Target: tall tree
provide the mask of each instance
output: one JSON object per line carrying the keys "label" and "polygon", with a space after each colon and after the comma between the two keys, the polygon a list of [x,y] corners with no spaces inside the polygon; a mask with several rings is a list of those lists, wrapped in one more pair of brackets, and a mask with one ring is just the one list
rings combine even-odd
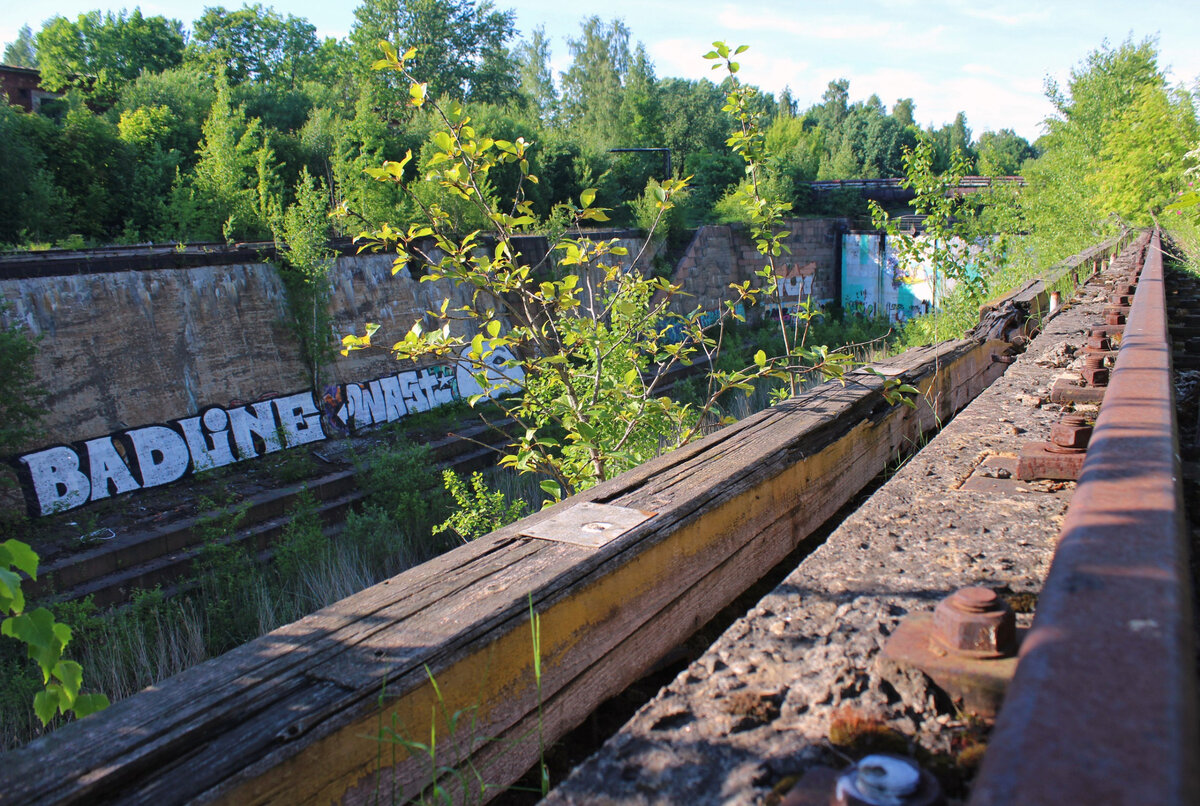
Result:
{"label": "tall tree", "polygon": [[1182,91],[1170,93],[1163,87],[1144,83],[1131,104],[1120,110],[1105,136],[1097,171],[1092,182],[1097,206],[1113,212],[1135,225],[1149,226],[1153,219],[1181,188],[1186,155],[1197,139],[1196,111],[1191,94]]}
{"label": "tall tree", "polygon": [[38,67],[33,34],[30,26],[26,24],[20,28],[16,39],[7,45],[4,51],[2,60],[4,64],[20,67],[34,68]]}
{"label": "tall tree", "polygon": [[221,6],[211,7],[194,23],[188,57],[207,65],[213,74],[222,66],[230,83],[279,81],[293,88],[298,79],[302,79],[319,46],[314,26],[306,20],[292,15],[282,16],[272,8],[256,3],[230,12]]}
{"label": "tall tree", "polygon": [[247,121],[243,108],[233,105],[227,83],[219,79],[217,93],[210,115],[203,128],[203,135],[193,179],[199,202],[207,216],[202,226],[210,239],[218,233],[226,240],[261,238],[269,232],[269,222],[279,200],[273,151],[270,146],[270,134],[256,117]]}
{"label": "tall tree", "polygon": [[[473,0],[366,0],[355,11],[355,23],[349,35],[360,65],[369,66],[382,55],[378,47],[379,40],[388,41],[402,52],[409,48],[418,50],[410,65],[414,75],[428,85],[426,94],[486,102],[503,102],[517,95],[516,64],[506,46],[515,37],[514,11],[497,11],[489,0],[477,3]],[[409,88],[389,73],[366,75],[361,74],[374,103],[393,117],[405,108]]]}
{"label": "tall tree", "polygon": [[914,115],[915,104],[912,98],[903,98],[897,100],[892,109],[892,117],[903,127],[915,126]]}
{"label": "tall tree", "polygon": [[[1046,121],[1048,133],[1037,141],[1041,156],[1026,163],[1022,171],[1029,184],[1020,199],[1030,234],[1029,245],[1039,260],[1045,264],[1093,243],[1113,225],[1108,213],[1117,212],[1097,189],[1097,175],[1102,169],[1102,152],[1123,111],[1131,107],[1145,90],[1164,91],[1166,79],[1158,68],[1156,46],[1150,38],[1136,44],[1129,40],[1114,48],[1106,43],[1072,69],[1066,87],[1048,81],[1047,93],[1057,113]],[[1127,209],[1146,209],[1147,205],[1122,205]]]}
{"label": "tall tree", "polygon": [[543,121],[548,123],[553,121],[557,113],[558,97],[550,67],[550,50],[543,26],[538,26],[533,31],[529,40],[521,43],[515,51],[520,71],[520,93],[540,115]]}
{"label": "tall tree", "polygon": [[1010,129],[1002,129],[998,132],[986,131],[980,135],[977,146],[978,155],[977,170],[982,176],[1008,176],[1020,174],[1022,163],[1036,155],[1035,149],[1023,138]]}
{"label": "tall tree", "polygon": [[819,125],[827,130],[836,131],[845,119],[849,111],[849,80],[844,78],[829,82],[826,90],[822,96],[822,102],[816,111]]}
{"label": "tall tree", "polygon": [[131,13],[105,14],[95,11],[80,15],[74,22],[60,15],[50,19],[36,36],[37,57],[43,86],[54,91],[77,87],[88,93],[93,103],[110,104],[115,100],[120,89],[144,71],[157,72],[179,65],[183,58],[184,44],[182,23],[159,16],[145,18],[138,8]]}
{"label": "tall tree", "polygon": [[562,110],[567,122],[596,148],[616,147],[623,138],[621,111],[624,84],[633,60],[630,48],[630,31],[621,20],[603,21],[597,15],[583,21],[580,38],[567,40],[572,59],[571,65],[562,75]]}

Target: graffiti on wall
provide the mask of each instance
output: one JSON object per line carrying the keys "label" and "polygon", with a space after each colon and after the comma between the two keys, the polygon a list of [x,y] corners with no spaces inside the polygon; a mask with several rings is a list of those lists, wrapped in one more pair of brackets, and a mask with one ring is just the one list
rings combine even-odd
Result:
{"label": "graffiti on wall", "polygon": [[771,314],[781,306],[784,314],[794,316],[798,308],[813,295],[813,286],[817,272],[817,264],[815,260],[802,265],[797,263],[780,263],[775,268],[777,283],[779,302],[767,302],[766,311]]}
{"label": "graffiti on wall", "polygon": [[[325,387],[320,406],[310,390],[255,401],[208,407],[196,416],[135,428],[69,445],[55,445],[18,456],[15,460],[31,515],[42,516],[68,511],[109,497],[169,484],[191,475],[397,420],[485,391],[478,379],[461,364],[423,367],[368,381]],[[503,347],[490,355],[486,379],[492,396],[501,394],[524,377],[521,368],[505,366],[514,356]]]}
{"label": "graffiti on wall", "polygon": [[[848,233],[843,235],[842,254],[842,304],[844,310],[869,315],[882,315],[893,321],[901,321],[928,311],[933,297],[931,284],[932,270],[924,264],[903,268],[886,238],[878,233]],[[939,295],[949,290],[945,278],[937,278]]]}

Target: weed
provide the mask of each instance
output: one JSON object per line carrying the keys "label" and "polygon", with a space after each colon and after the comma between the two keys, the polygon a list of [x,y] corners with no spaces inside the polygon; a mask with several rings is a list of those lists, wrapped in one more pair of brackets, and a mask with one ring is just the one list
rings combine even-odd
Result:
{"label": "weed", "polygon": [[316,503],[307,489],[296,495],[295,504],[289,513],[290,519],[275,547],[273,562],[280,580],[285,585],[299,579],[305,570],[315,565],[329,552],[330,544],[324,533],[322,522],[317,512]]}
{"label": "weed", "polygon": [[469,542],[518,519],[523,515],[526,507],[524,501],[507,501],[504,492],[489,489],[481,473],[472,473],[468,484],[449,468],[443,471],[444,486],[458,507],[445,521],[435,528],[434,534],[452,531],[464,542]]}
{"label": "weed", "polygon": [[[379,743],[376,803],[380,801],[384,747],[391,747],[391,764],[394,768],[398,760],[396,750],[401,749],[427,763],[426,782],[420,791],[408,798],[396,791],[394,779],[391,803],[436,804],[452,804],[457,793],[463,803],[484,802],[497,787],[486,782],[484,772],[475,763],[473,756],[477,749],[497,739],[479,736],[479,703],[451,712],[439,684],[427,664],[425,671],[434,695],[431,711],[428,740],[410,736],[394,712],[389,726],[382,723],[387,701],[386,679],[378,698],[379,718],[377,737]],[[544,729],[540,614],[536,613],[531,593],[528,599],[531,637],[532,661],[537,707],[537,737],[539,752],[539,793],[544,798],[550,791],[550,777],[547,763]],[[529,738],[529,733],[512,739],[514,744]],[[459,761],[445,762],[446,756]]]}

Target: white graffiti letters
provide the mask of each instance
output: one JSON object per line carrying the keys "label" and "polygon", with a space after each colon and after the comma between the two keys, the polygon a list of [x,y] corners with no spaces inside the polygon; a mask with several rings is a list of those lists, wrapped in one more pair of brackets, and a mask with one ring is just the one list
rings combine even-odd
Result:
{"label": "white graffiti letters", "polygon": [[[323,391],[324,412],[309,391],[238,405],[209,407],[200,414],[163,425],[149,425],[67,446],[55,446],[25,454],[17,459],[31,514],[44,515],[71,510],[92,501],[174,482],[188,474],[205,471],[286,449],[327,439],[326,425],[340,433],[396,421],[411,413],[425,411],[484,390],[466,369],[438,365],[410,370],[362,383],[332,384]],[[502,347],[488,356],[486,373],[493,397],[515,386],[524,376],[510,351]]]}
{"label": "white graffiti letters", "polygon": [[30,475],[30,482],[40,507],[39,514],[44,515],[75,508],[87,502],[91,488],[88,477],[81,472],[79,457],[73,449],[63,446],[58,446],[21,457],[19,461],[26,466]]}
{"label": "white graffiti letters", "polygon": [[70,510],[92,501],[174,482],[190,472],[200,472],[275,451],[325,439],[320,414],[310,391],[241,406],[208,408],[201,416],[186,418],[167,425],[150,425],[91,440],[76,446],[56,446],[20,456],[18,463],[26,472],[23,476],[32,514],[45,515]]}

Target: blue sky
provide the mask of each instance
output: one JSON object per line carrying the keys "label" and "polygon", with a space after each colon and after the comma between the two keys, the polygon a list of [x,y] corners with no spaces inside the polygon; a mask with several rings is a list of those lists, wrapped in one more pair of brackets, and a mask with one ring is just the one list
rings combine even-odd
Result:
{"label": "blue sky", "polygon": [[[607,0],[603,3],[572,3],[561,0],[498,0],[498,8],[514,8],[522,35],[543,24],[552,45],[553,65],[557,72],[569,64],[566,39],[578,35],[580,20],[589,15],[623,19],[635,39],[644,43],[660,75],[699,78],[708,75],[709,63],[700,58],[715,38],[752,47],[741,59],[744,79],[774,93],[787,85],[803,107],[818,99],[831,79],[849,78],[852,101],[877,93],[889,108],[900,97],[914,98],[918,123],[942,125],[962,109],[974,133],[1008,127],[1032,140],[1041,133],[1041,121],[1052,111],[1043,96],[1046,77],[1065,80],[1071,68],[1106,39],[1111,43],[1157,36],[1161,65],[1169,67],[1172,81],[1194,90],[1200,73],[1200,14],[1190,2],[1017,2],[930,0],[858,0],[851,4],[802,0],[735,3],[724,0],[691,0],[687,3],[652,0]],[[71,16],[102,6],[85,0],[52,0],[46,5],[0,0],[0,42],[10,42],[25,22],[36,30],[54,13]],[[263,1],[280,11],[308,18],[323,36],[344,36],[352,26],[355,3],[306,0]],[[139,4],[144,13],[171,16],[188,25],[203,12],[204,3],[159,0]]]}

